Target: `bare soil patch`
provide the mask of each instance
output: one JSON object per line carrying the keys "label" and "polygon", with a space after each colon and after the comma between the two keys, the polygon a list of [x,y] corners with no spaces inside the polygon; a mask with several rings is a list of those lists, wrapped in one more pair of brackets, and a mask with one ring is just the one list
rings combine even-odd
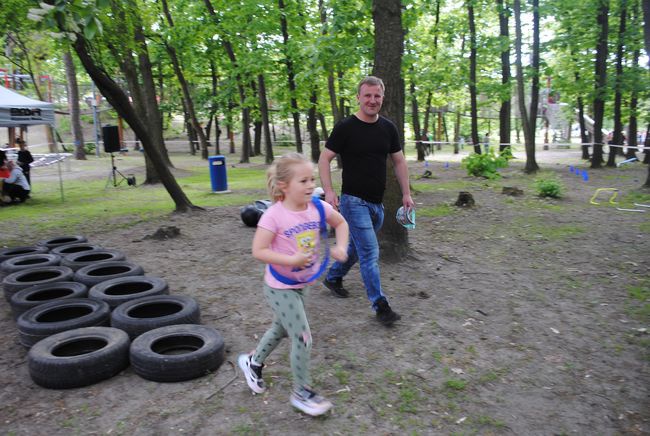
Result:
{"label": "bare soil patch", "polygon": [[[596,187],[618,187],[623,195],[637,189],[645,180],[647,168],[639,164],[628,168],[590,171],[588,183],[567,170],[570,163],[583,165],[571,154],[549,163],[540,152],[542,167],[552,170],[568,189],[562,200],[539,200],[521,173],[521,162],[503,171],[504,179],[496,184],[469,178],[453,156],[439,156],[427,165],[435,177],[413,181],[428,185],[414,197],[422,210],[447,203],[454,213],[436,218],[418,214],[416,229],[409,233],[412,254],[405,262],[381,264],[384,287],[402,320],[391,330],[378,325],[371,311],[356,267],[345,281],[352,298],[336,299],[320,284],[313,287],[307,307],[313,334],[312,369],[317,388],[336,404],[331,414],[315,420],[292,410],[288,400],[291,385],[287,343],[281,344],[267,362],[265,376],[271,387],[264,395],[253,396],[235,369],[237,354],[253,349],[272,317],[261,296],[262,266],[249,255],[253,230],[242,225],[238,207],[216,208],[96,234],[86,234],[90,242],[124,251],[128,259],[144,267],[147,274],[167,279],[172,293],[193,296],[200,304],[203,323],[219,328],[227,342],[227,361],[216,373],[185,383],[158,383],[140,379],[130,368],[109,380],[84,388],[60,391],[39,388],[29,378],[25,350],[21,345],[7,303],[0,308],[0,381],[0,433],[23,435],[118,434],[138,435],[297,434],[650,434],[650,341],[647,320],[634,315],[641,303],[629,297],[629,286],[648,286],[650,258],[649,234],[639,229],[650,215],[588,204]],[[455,209],[458,190],[445,188],[445,184],[466,180],[477,205],[471,208]],[[146,238],[164,225],[180,228],[180,236],[166,239]],[[523,196],[501,194],[502,185],[522,188]],[[424,164],[412,162],[412,175],[423,174]],[[38,241],[39,236],[25,235],[26,240]]]}

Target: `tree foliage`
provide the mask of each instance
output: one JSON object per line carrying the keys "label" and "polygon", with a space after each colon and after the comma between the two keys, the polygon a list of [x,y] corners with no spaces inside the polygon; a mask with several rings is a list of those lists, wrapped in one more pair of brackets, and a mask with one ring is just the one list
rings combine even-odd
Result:
{"label": "tree foliage", "polygon": [[[207,129],[215,123],[235,130],[243,140],[241,161],[261,151],[258,144],[253,148],[250,133],[255,125],[256,145],[262,132],[284,133],[295,141],[308,122],[310,138],[316,135],[315,120],[320,119],[322,136],[355,106],[355,84],[376,67],[375,41],[377,34],[389,31],[375,26],[372,17],[373,0],[166,0],[173,23],[163,15],[162,3],[139,0],[49,0],[40,4],[33,0],[5,0],[0,11],[0,33],[5,58],[22,71],[32,70],[35,76],[46,73],[63,77],[64,37],[82,36],[99,68],[126,90],[129,79],[123,70],[130,65],[140,85],[152,80],[158,105],[160,137],[174,115],[188,114],[188,97],[193,103],[196,122],[190,129]],[[635,123],[643,130],[650,122],[650,83],[643,29],[648,27],[643,18],[644,0],[586,0],[578,2],[559,0],[519,0],[522,16],[518,27],[511,15],[514,0],[400,0],[405,53],[401,63],[401,75],[410,90],[406,107],[422,113],[404,117],[404,126],[418,114],[418,131],[433,132],[435,139],[469,135],[472,122],[476,134],[492,130],[492,121],[501,118],[500,141],[508,140],[510,125],[502,122],[509,112],[503,106],[512,99],[512,126],[521,126],[522,114],[515,102],[522,99],[529,105],[527,111],[531,152],[540,133],[538,123],[547,102],[535,103],[535,80],[542,89],[547,81],[570,119],[580,110],[587,158],[591,141],[601,143],[602,132],[595,132],[583,121],[602,111],[601,127],[606,133],[614,127],[614,113],[620,114],[619,130]],[[532,85],[517,97],[517,84],[504,67],[515,59],[514,41],[518,29],[522,35],[522,80]],[[606,3],[609,31],[600,51],[607,50],[597,75],[595,64],[600,29],[598,14]],[[540,40],[538,58],[534,55],[533,14],[539,15]],[[151,64],[151,78],[143,77],[139,66],[145,49]],[[625,35],[619,34],[622,4],[626,6]],[[470,114],[470,89],[476,93],[475,114]],[[415,132],[406,127],[405,140],[413,140]],[[470,6],[473,14],[473,33],[467,15]],[[454,133],[450,136],[446,122],[454,121]],[[273,151],[268,144],[264,150],[268,160]],[[509,17],[506,33],[499,23]],[[473,69],[469,53],[476,51]],[[266,99],[260,101],[260,83]],[[89,79],[79,72],[80,83]],[[134,37],[140,27],[143,39]],[[600,160],[598,144],[593,149]],[[290,65],[293,80],[288,80]]]}

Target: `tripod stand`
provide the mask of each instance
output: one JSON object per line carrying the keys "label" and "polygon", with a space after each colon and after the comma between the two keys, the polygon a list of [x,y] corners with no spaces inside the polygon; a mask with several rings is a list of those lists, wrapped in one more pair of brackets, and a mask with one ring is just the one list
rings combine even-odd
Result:
{"label": "tripod stand", "polygon": [[[110,153],[111,159],[111,170],[108,175],[106,184],[106,188],[112,182],[113,186],[116,187],[122,183],[122,182],[126,181],[128,186],[136,186],[136,180],[134,175],[125,176],[118,170],[115,164],[115,159],[113,153]],[[118,174],[120,177],[119,182],[117,178]]]}

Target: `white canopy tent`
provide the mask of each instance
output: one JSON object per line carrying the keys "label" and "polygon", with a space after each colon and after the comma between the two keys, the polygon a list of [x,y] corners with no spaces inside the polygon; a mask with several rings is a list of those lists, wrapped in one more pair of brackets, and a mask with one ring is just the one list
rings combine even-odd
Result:
{"label": "white canopy tent", "polygon": [[48,124],[54,127],[54,104],[29,98],[0,86],[0,127],[19,127],[23,126]]}
{"label": "white canopy tent", "polygon": [[[31,126],[34,125],[46,125],[55,126],[54,111],[54,104],[29,98],[0,86],[0,127],[10,128]],[[68,153],[52,153],[54,154],[33,155],[37,159],[31,165],[32,167],[45,165],[58,164],[59,181],[61,198],[64,202],[64,197],[60,164],[61,161],[72,155]],[[6,149],[12,152],[16,149]]]}

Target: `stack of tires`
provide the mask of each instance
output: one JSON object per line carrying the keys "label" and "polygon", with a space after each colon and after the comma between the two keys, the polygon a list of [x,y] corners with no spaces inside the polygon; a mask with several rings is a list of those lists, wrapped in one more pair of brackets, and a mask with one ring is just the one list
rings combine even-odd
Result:
{"label": "stack of tires", "polygon": [[114,376],[130,365],[134,372],[145,379],[162,382],[184,381],[202,376],[219,368],[225,357],[224,339],[217,329],[200,324],[200,311],[197,302],[188,296],[170,295],[168,285],[162,278],[146,276],[142,267],[127,260],[122,252],[91,244],[82,236],[65,236],[41,241],[33,246],[0,249],[0,275],[3,291],[17,325],[20,343],[28,349],[29,374],[35,383],[46,388],[61,389],[86,386]]}

